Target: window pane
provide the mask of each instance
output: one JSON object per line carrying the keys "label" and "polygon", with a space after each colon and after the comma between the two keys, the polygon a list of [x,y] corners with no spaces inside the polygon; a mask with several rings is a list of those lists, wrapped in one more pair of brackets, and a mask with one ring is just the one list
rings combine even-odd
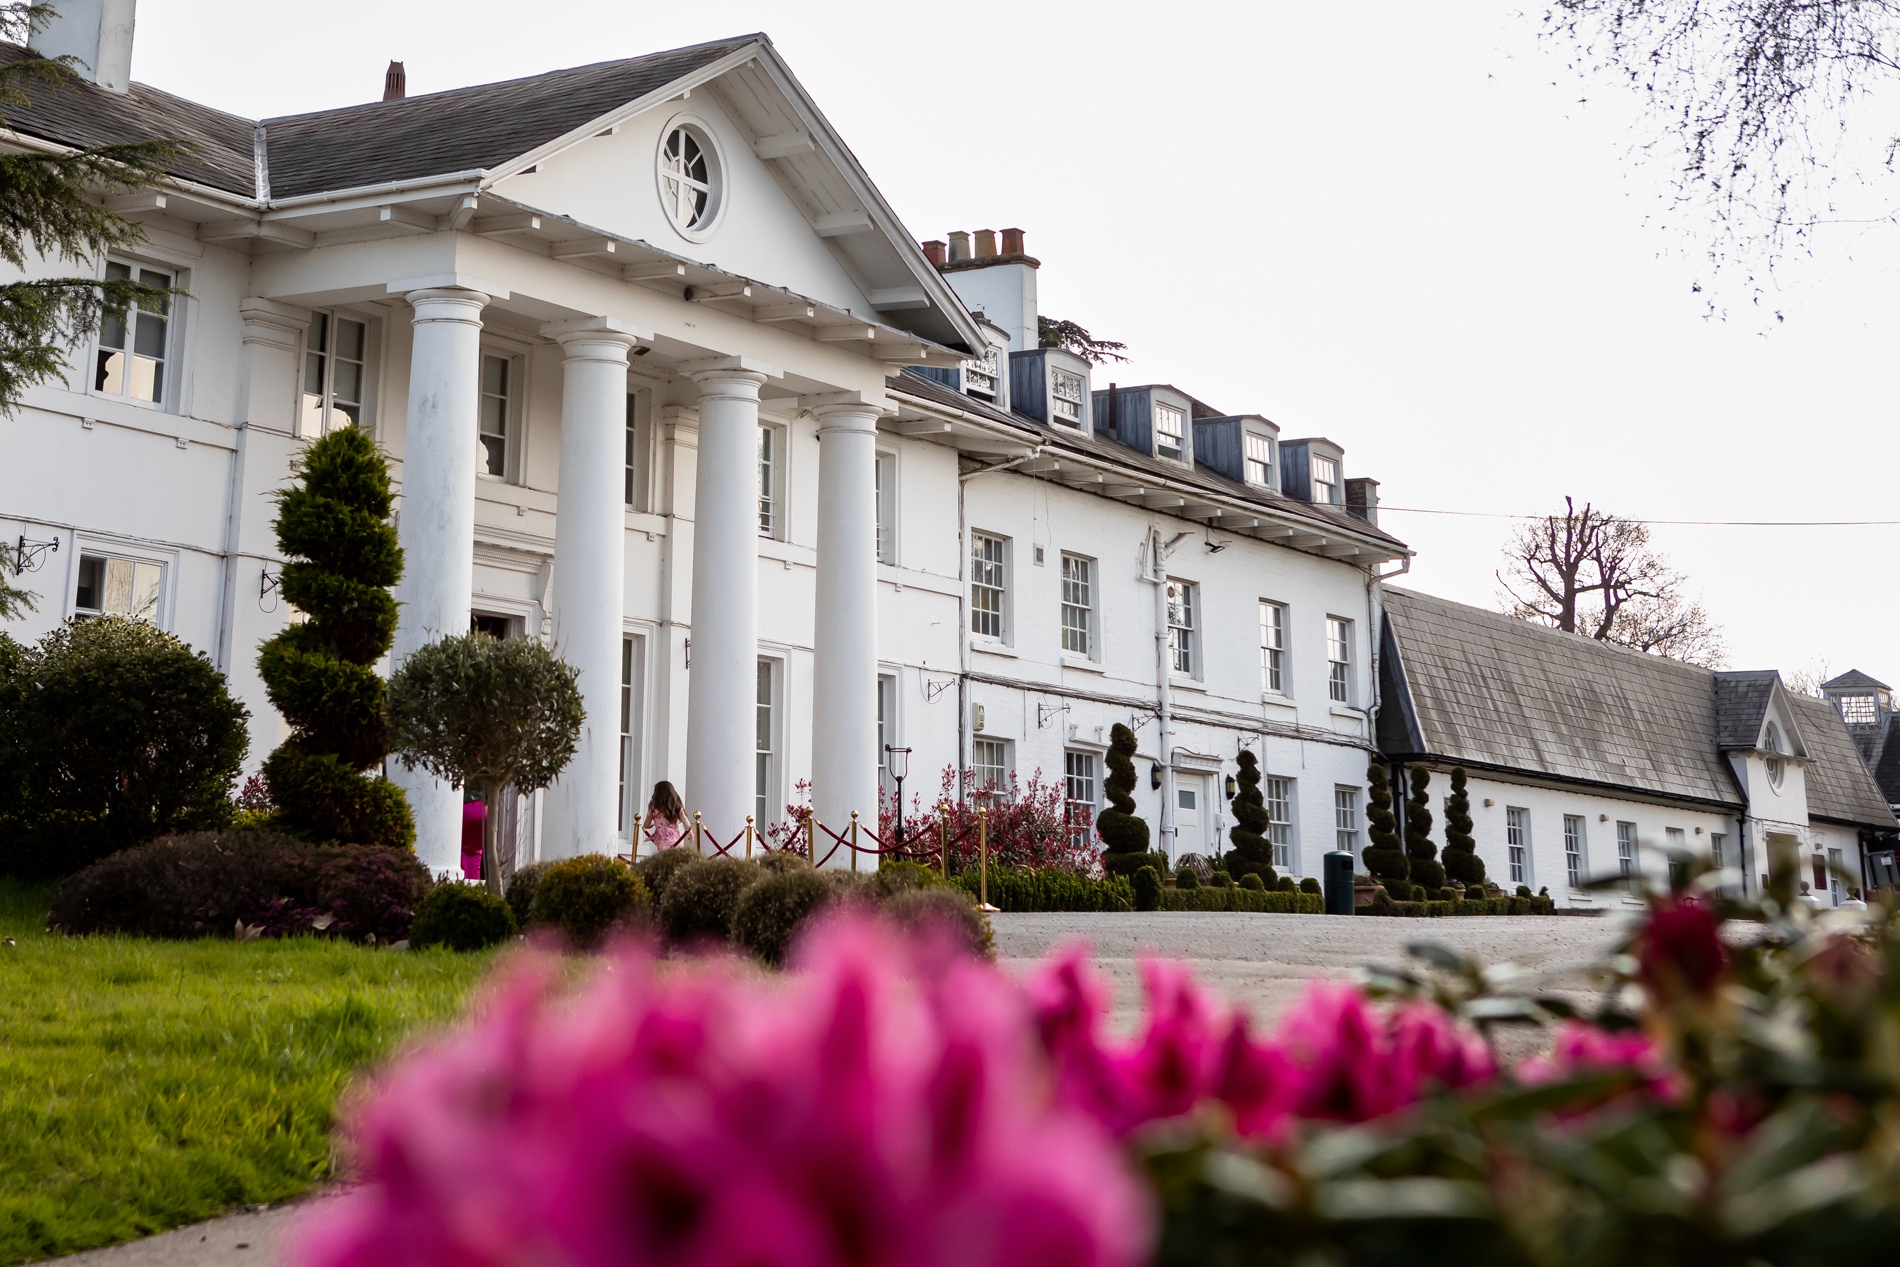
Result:
{"label": "window pane", "polygon": [[1006,582],[1005,571],[1005,543],[1003,539],[975,532],[971,538],[971,594],[972,632],[985,636],[1000,639],[1004,636],[1003,618]]}
{"label": "window pane", "polygon": [[502,356],[487,355],[482,358],[482,390],[484,394],[506,396],[508,391],[508,360]]}
{"label": "window pane", "polygon": [[1179,459],[1184,456],[1185,413],[1177,408],[1157,403],[1153,408],[1153,419],[1156,441],[1156,452],[1158,456]]}
{"label": "window pane", "polygon": [[1270,777],[1263,781],[1263,797],[1269,821],[1268,837],[1273,847],[1273,862],[1276,867],[1290,868],[1292,864],[1292,779]]}
{"label": "window pane", "polygon": [[336,353],[340,358],[359,362],[363,360],[366,343],[366,327],[364,323],[339,317],[336,323],[337,342]]}
{"label": "window pane", "polygon": [[332,391],[337,402],[360,403],[362,396],[362,379],[363,367],[358,363],[339,359],[336,363]]}
{"label": "window pane", "polygon": [[756,688],[755,793],[754,822],[760,826],[777,820],[771,804],[774,793],[773,709],[774,697],[774,662],[762,659],[758,662]]}
{"label": "window pane", "polygon": [[103,348],[124,349],[126,341],[126,324],[122,316],[108,315],[102,319],[100,330],[100,343]]}
{"label": "window pane", "polygon": [[1092,654],[1092,564],[1090,560],[1064,555],[1062,559],[1062,599],[1061,606],[1062,650],[1087,657]]}
{"label": "window pane", "polygon": [[776,435],[772,428],[761,424],[758,431],[757,447],[759,515],[759,530],[762,535],[774,535],[776,526],[775,499],[776,484],[774,470],[776,446]]}
{"label": "window pane", "polygon": [[123,394],[123,375],[125,360],[125,353],[117,351],[110,351],[102,348],[99,353],[99,358],[95,376],[95,390],[114,395]]}
{"label": "window pane", "polygon": [[80,611],[100,612],[104,594],[106,561],[103,557],[81,555],[78,571],[78,581],[75,599],[75,608]]}
{"label": "window pane", "polygon": [[133,356],[130,365],[130,373],[127,384],[127,395],[134,399],[155,402],[160,399],[163,387],[162,372],[162,362],[144,356]]}
{"label": "window pane", "polygon": [[134,618],[153,622],[157,617],[160,586],[162,571],[159,565],[146,562],[133,563],[129,605],[126,614]]}

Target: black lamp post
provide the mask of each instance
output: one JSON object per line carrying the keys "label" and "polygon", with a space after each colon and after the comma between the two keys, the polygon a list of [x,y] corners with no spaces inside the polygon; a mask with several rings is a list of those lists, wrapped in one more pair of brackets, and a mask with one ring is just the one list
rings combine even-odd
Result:
{"label": "black lamp post", "polygon": [[886,745],[887,767],[896,785],[897,816],[895,848],[902,850],[904,839],[904,805],[902,797],[903,784],[907,774],[908,758],[912,750],[908,747]]}

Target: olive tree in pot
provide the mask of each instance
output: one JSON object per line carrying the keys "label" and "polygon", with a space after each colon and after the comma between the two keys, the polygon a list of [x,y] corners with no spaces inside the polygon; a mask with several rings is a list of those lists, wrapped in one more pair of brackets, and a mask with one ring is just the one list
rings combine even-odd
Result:
{"label": "olive tree in pot", "polygon": [[405,766],[480,792],[485,807],[483,867],[490,889],[501,892],[497,850],[500,800],[505,787],[526,793],[545,787],[570,763],[585,714],[576,671],[533,638],[498,639],[482,632],[444,638],[411,654],[388,682],[389,740]]}

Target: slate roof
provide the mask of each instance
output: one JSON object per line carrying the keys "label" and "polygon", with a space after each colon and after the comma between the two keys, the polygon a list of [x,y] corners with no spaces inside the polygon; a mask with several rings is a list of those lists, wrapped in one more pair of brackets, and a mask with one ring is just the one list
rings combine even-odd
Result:
{"label": "slate roof", "polygon": [[1401,540],[1341,508],[1322,506],[1233,479],[1198,461],[1192,468],[1173,461],[1156,458],[1106,437],[1054,427],[1015,411],[1003,411],[909,367],[887,379],[887,386],[945,407],[960,410],[1015,428],[1048,448],[1100,458],[1137,475],[1146,474],[1210,493],[1264,506],[1314,523],[1317,528],[1351,532],[1383,542],[1400,551],[1408,549]]}
{"label": "slate roof", "polygon": [[1809,754],[1805,780],[1810,817],[1888,829],[1896,825],[1885,796],[1861,758],[1853,738],[1831,702],[1806,696],[1790,696]]}
{"label": "slate roof", "polygon": [[1381,745],[1410,741],[1416,754],[1739,808],[1743,799],[1714,739],[1717,708],[1714,674],[1704,669],[1544,628],[1510,617],[1408,590],[1385,587],[1387,625],[1401,663],[1386,667],[1403,681],[1402,698],[1384,697],[1381,712],[1397,707],[1406,714],[1408,736],[1381,717]]}
{"label": "slate roof", "polygon": [[1723,750],[1754,749],[1759,738],[1764,714],[1779,674],[1773,671],[1716,672],[1717,720],[1716,742]]}
{"label": "slate roof", "polygon": [[1888,685],[1857,669],[1848,671],[1822,684],[1822,689],[1867,689],[1890,690]]}
{"label": "slate roof", "polygon": [[[497,167],[765,36],[753,34],[657,53],[386,102],[381,101],[263,121],[268,196],[279,199]],[[173,175],[248,198],[257,196],[254,121],[205,107],[140,83],[121,95],[84,81],[62,86],[32,85],[27,103],[5,107],[5,120],[15,131],[75,147],[165,138],[182,141],[187,152],[167,168]],[[0,45],[0,64],[18,63],[28,56],[18,45]]]}

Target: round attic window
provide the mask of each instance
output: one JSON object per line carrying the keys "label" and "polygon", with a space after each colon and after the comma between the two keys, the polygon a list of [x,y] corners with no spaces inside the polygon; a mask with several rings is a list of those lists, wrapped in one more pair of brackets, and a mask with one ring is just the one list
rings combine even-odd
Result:
{"label": "round attic window", "polygon": [[1781,737],[1776,725],[1771,721],[1766,728],[1765,743],[1769,753],[1765,760],[1766,773],[1771,786],[1778,789],[1782,786],[1784,763],[1781,757],[1782,749]]}
{"label": "round attic window", "polygon": [[663,132],[657,159],[657,187],[662,206],[675,229],[689,240],[701,240],[712,232],[723,208],[723,161],[709,128],[698,121],[684,118],[672,121]]}

